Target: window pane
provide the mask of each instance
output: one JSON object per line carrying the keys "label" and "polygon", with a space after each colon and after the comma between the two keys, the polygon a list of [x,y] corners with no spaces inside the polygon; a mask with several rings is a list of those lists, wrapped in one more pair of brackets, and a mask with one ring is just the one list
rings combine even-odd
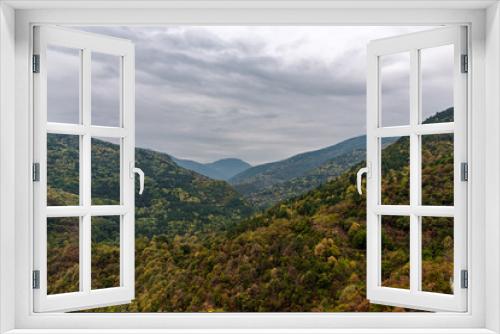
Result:
{"label": "window pane", "polygon": [[46,52],[47,62],[47,119],[49,122],[70,123],[78,124],[80,120],[80,74],[81,62],[80,58],[81,50],[49,45]]}
{"label": "window pane", "polygon": [[47,290],[48,294],[55,294],[79,291],[79,224],[80,222],[78,217],[67,217],[63,218],[47,218]]}
{"label": "window pane", "polygon": [[409,289],[410,261],[409,262],[410,240],[410,218],[407,216],[381,216],[382,240],[382,278],[382,286],[388,287]]}
{"label": "window pane", "polygon": [[454,206],[454,138],[453,134],[441,134],[439,135],[425,135],[421,137],[422,144],[421,147],[422,153],[421,157],[422,161],[422,205],[435,205]]}
{"label": "window pane", "polygon": [[389,126],[408,125],[410,118],[409,92],[410,56],[408,52],[383,56],[380,57],[380,86],[381,92],[380,96],[381,100],[381,126],[385,127]]}
{"label": "window pane", "polygon": [[409,154],[409,150],[410,142],[409,137],[390,137],[381,139],[381,204],[386,205],[409,205],[410,199],[409,193],[410,187],[410,176],[409,171],[410,167]]}
{"label": "window pane", "polygon": [[112,138],[92,138],[91,144],[92,188],[92,205],[120,204],[120,139]]}
{"label": "window pane", "polygon": [[100,217],[92,217],[91,223],[92,225],[91,231],[92,237],[91,281],[92,289],[96,289],[116,287],[120,286],[120,216],[104,216]]}
{"label": "window pane", "polygon": [[[421,113],[422,122],[428,123],[453,122],[453,100],[454,96],[453,87],[454,82],[453,78],[454,74],[454,45],[446,45],[438,47],[425,49],[420,50],[421,76]],[[436,114],[446,109],[446,114],[436,115]]]}
{"label": "window pane", "polygon": [[121,59],[117,56],[93,52],[92,55],[91,93],[92,92],[91,104],[92,112],[91,117],[93,125],[120,127],[120,119],[121,97]]}
{"label": "window pane", "polygon": [[74,135],[48,134],[47,137],[47,206],[59,206],[80,205],[79,194],[79,171],[80,141],[79,136]]}
{"label": "window pane", "polygon": [[454,232],[453,234],[454,223],[453,218],[445,217],[422,217],[422,291],[451,294],[453,293],[453,284],[454,260],[453,256],[454,244]]}

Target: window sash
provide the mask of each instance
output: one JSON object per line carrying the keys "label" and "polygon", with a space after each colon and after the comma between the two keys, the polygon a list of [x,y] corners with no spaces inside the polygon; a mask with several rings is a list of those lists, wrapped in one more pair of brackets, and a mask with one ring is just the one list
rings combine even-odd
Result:
{"label": "window sash", "polygon": [[[34,161],[40,163],[40,181],[33,184],[34,200],[34,257],[33,270],[40,270],[40,288],[33,290],[34,312],[82,310],[81,309],[127,303],[134,297],[134,211],[134,176],[128,169],[133,167],[134,157],[134,49],[130,41],[57,27],[39,26],[35,29],[34,42],[34,54],[40,55],[40,72],[34,75]],[[47,72],[46,51],[49,44],[80,50],[80,124],[67,124],[47,122]],[[49,217],[80,217],[79,240],[79,291],[51,295],[47,295],[47,221]],[[79,161],[80,206],[47,207],[47,134],[79,135],[80,156]],[[121,60],[121,126],[117,128],[91,125],[91,52],[99,52],[118,56]],[[120,215],[120,287],[92,290],[91,283],[91,217],[98,216]],[[120,138],[120,205],[91,205],[91,140],[94,137]]]}
{"label": "window sash", "polygon": [[[367,296],[370,301],[375,303],[434,311],[454,311],[465,312],[467,308],[467,290],[460,287],[461,270],[467,270],[467,183],[460,180],[460,164],[467,161],[467,75],[460,72],[461,55],[467,53],[466,36],[467,32],[464,26],[442,28],[373,41],[368,45],[367,96],[367,163],[370,169],[367,181]],[[454,123],[420,124],[420,73],[419,50],[445,45],[454,45]],[[421,216],[454,217],[454,293],[451,295],[421,291]],[[420,205],[421,178],[420,135],[454,133],[454,207]],[[410,52],[410,124],[406,126],[381,127],[380,80],[380,57],[401,52]],[[408,290],[382,286],[381,277],[382,269],[381,238],[382,232],[381,219],[382,215],[401,215],[410,217],[410,286]],[[409,135],[410,145],[410,205],[380,205],[381,183],[381,153],[380,138]]]}

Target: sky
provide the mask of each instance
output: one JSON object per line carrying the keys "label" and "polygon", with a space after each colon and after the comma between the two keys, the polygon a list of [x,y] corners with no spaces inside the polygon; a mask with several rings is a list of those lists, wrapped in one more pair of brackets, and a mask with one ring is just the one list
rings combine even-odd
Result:
{"label": "sky", "polygon": [[[135,43],[136,61],[136,146],[165,152],[179,158],[208,162],[224,158],[240,158],[254,165],[283,159],[299,153],[329,146],[348,138],[364,134],[366,125],[365,85],[366,75],[366,46],[371,40],[423,30],[429,27],[342,27],[320,26],[168,26],[164,27],[85,27],[87,31],[128,39]],[[49,121],[73,122],[78,112],[78,59],[71,51],[54,49],[49,60]],[[119,67],[115,58],[97,54],[92,56],[92,118],[95,125],[118,125],[119,97],[118,93]],[[384,126],[404,124],[408,118],[408,60],[401,54],[386,60],[382,71],[383,89]],[[426,57],[423,90],[425,113],[433,114],[450,106],[453,94],[450,90],[450,61],[446,62],[448,53],[445,49],[432,52]]]}

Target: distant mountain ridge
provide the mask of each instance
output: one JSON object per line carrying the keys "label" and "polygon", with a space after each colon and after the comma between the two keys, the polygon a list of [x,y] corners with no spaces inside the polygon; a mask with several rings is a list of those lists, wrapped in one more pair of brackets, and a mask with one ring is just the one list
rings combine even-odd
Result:
{"label": "distant mountain ridge", "polygon": [[[321,185],[338,176],[354,165],[366,158],[366,136],[362,135],[345,140],[337,144],[319,150],[303,153],[281,161],[254,167],[237,175],[229,180],[233,187],[253,205],[262,209],[271,206],[276,203],[304,193]],[[385,147],[395,142],[397,138],[387,138],[383,145]]]}
{"label": "distant mountain ridge", "polygon": [[192,160],[184,159],[179,159],[172,156],[172,160],[179,166],[190,170],[213,179],[219,180],[223,180],[227,181],[232,177],[252,167],[251,165],[241,159],[233,158],[220,159],[211,163],[200,163]]}
{"label": "distant mountain ridge", "polygon": [[365,159],[366,155],[366,148],[356,148],[351,151],[329,160],[318,167],[306,172],[305,174],[280,183],[276,183],[261,189],[251,189],[252,185],[234,185],[235,189],[239,192],[251,203],[255,206],[262,209],[273,205],[277,203],[299,195],[318,187],[340,175],[354,165]]}
{"label": "distant mountain ridge", "polygon": [[339,175],[352,166],[364,159],[366,154],[366,136],[357,136],[325,148],[296,155],[284,160],[256,166],[249,169],[231,178],[228,182],[249,201],[258,207],[264,208],[291,197],[299,195],[324,183],[330,179]]}
{"label": "distant mountain ridge", "polygon": [[266,186],[286,181],[296,177],[304,175],[306,172],[318,167],[325,162],[355,149],[364,148],[366,145],[366,136],[359,136],[348,139],[331,146],[317,150],[298,154],[286,159],[280,161],[259,165],[248,169],[231,178],[229,182],[234,185],[239,185],[249,183],[253,183],[260,186],[266,185]]}
{"label": "distant mountain ridge", "polygon": [[[227,181],[254,206],[262,209],[295,196],[302,194],[323,184],[340,175],[348,169],[366,158],[366,136],[358,136],[343,141],[331,146],[318,150],[299,154],[283,160],[256,166],[248,169]],[[424,123],[452,122],[454,118],[454,108],[450,107],[427,118]],[[384,140],[383,144],[384,148],[395,142],[399,138],[391,137]]]}

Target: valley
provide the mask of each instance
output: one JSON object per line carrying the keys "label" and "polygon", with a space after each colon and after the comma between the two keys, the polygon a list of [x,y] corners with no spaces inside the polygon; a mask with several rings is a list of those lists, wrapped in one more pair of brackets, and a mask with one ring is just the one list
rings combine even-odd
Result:
{"label": "valley", "polygon": [[[95,310],[101,312],[339,312],[406,311],[402,309],[372,304],[366,299],[366,201],[355,189],[356,171],[365,164],[365,138],[360,136],[318,151],[301,154],[282,161],[248,168],[225,181],[215,180],[180,166],[169,155],[144,149],[136,149],[136,160],[147,176],[143,196],[136,196],[136,298],[131,304]],[[448,293],[452,290],[453,256],[453,225],[431,216],[425,223],[430,227],[423,234],[423,289]],[[446,176],[453,170],[453,138],[446,135],[428,139],[422,153],[423,158],[422,185],[429,206],[452,202],[453,177]],[[73,231],[67,222],[62,221],[51,225],[49,232],[49,243],[54,251],[49,254],[49,288],[52,293],[74,290],[78,259],[78,231]],[[382,238],[383,265],[383,285],[404,288],[409,284],[409,253],[406,221],[400,217],[387,220]],[[75,201],[77,170],[71,163],[78,155],[71,140],[55,136],[49,140],[49,159],[51,164],[60,167],[52,177],[47,200],[53,206]],[[398,138],[384,144],[383,153],[388,162],[383,165],[382,191],[391,204],[405,199],[409,190],[408,138]],[[96,226],[93,250],[100,254],[99,265],[93,266],[93,280],[116,284],[116,259],[119,253],[115,235],[108,232],[112,222],[104,219]],[[96,177],[95,199],[100,203],[114,203],[110,191],[116,185],[112,163],[118,156],[119,148],[111,142],[95,141],[95,158],[92,162]],[[426,121],[452,121],[453,109],[447,109]]]}

